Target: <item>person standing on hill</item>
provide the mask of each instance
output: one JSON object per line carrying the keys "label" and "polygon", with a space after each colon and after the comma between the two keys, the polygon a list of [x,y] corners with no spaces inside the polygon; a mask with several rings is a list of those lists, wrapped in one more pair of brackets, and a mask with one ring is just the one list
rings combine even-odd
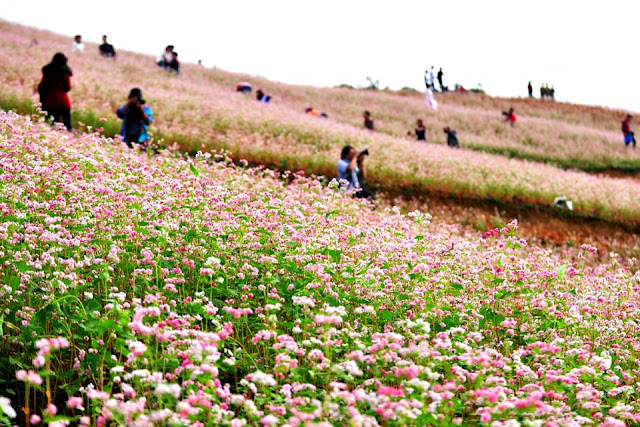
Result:
{"label": "person standing on hill", "polygon": [[437,74],[437,78],[441,91],[444,92],[445,90],[445,88],[443,84],[443,74],[442,68],[440,68]]}
{"label": "person standing on hill", "polygon": [[121,136],[129,148],[133,148],[132,143],[140,144],[144,149],[149,139],[148,126],[153,120],[153,114],[151,109],[147,106],[140,88],[133,88],[130,92],[128,102],[120,106],[116,111],[117,116],[123,120],[121,131]]}
{"label": "person standing on hill", "polygon": [[115,50],[113,46],[107,42],[107,36],[105,35],[104,34],[102,38],[103,42],[99,47],[99,51],[102,56],[107,57],[115,58],[116,54]]}
{"label": "person standing on hill", "polygon": [[533,87],[531,81],[529,81],[528,86],[528,94],[530,98],[533,97]]}
{"label": "person standing on hill", "polygon": [[364,123],[364,127],[369,130],[374,131],[374,122],[369,111],[364,111],[363,117]]}
{"label": "person standing on hill", "polygon": [[630,122],[633,117],[628,113],[621,123],[621,129],[624,136],[624,142],[626,148],[631,142],[634,150],[636,147],[636,142],[635,138],[634,133],[630,128]]}
{"label": "person standing on hill", "polygon": [[460,145],[457,137],[457,133],[455,130],[451,130],[448,126],[443,129],[444,132],[447,136],[447,145],[452,148],[460,148]]}
{"label": "person standing on hill", "polygon": [[73,42],[72,43],[72,53],[83,53],[84,51],[84,45],[82,41],[82,36],[80,35],[76,35]]}
{"label": "person standing on hill", "polygon": [[67,130],[72,130],[70,111],[71,103],[68,94],[71,88],[70,78],[73,74],[67,63],[67,57],[62,53],[58,52],[53,57],[52,61],[42,68],[43,77],[38,86],[38,90],[42,107],[55,122],[63,123]]}

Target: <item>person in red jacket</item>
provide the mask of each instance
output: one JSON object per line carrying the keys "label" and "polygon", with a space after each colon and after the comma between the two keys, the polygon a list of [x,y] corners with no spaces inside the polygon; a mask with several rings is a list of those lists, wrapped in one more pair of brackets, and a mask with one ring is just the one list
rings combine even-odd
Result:
{"label": "person in red jacket", "polygon": [[636,148],[636,142],[635,138],[634,133],[630,128],[630,121],[632,117],[630,114],[627,114],[625,118],[621,123],[621,129],[624,136],[624,142],[626,148],[631,142],[634,149]]}
{"label": "person in red jacket", "polygon": [[503,111],[502,114],[505,118],[505,121],[509,122],[511,126],[514,126],[517,121],[517,116],[515,115],[514,108],[511,108],[507,111]]}
{"label": "person in red jacket", "polygon": [[72,71],[67,64],[67,57],[62,53],[58,52],[54,56],[51,62],[42,68],[43,77],[38,87],[42,107],[55,122],[63,123],[67,130],[72,130],[70,113],[71,107],[71,103],[68,94],[71,88],[70,79],[72,75]]}

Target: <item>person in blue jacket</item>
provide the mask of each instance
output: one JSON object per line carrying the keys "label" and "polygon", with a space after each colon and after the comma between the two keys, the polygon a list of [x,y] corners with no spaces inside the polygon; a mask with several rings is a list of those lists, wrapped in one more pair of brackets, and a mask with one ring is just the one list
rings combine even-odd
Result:
{"label": "person in blue jacket", "polygon": [[142,92],[139,88],[133,88],[130,92],[128,102],[120,106],[116,111],[117,116],[123,120],[121,131],[121,136],[129,148],[133,148],[132,143],[141,144],[144,149],[149,139],[148,128],[149,124],[153,122],[153,114],[151,109],[145,103]]}

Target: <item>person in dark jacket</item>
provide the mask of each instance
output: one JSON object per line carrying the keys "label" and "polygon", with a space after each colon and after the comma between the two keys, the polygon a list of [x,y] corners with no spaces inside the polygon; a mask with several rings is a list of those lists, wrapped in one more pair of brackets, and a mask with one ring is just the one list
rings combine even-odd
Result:
{"label": "person in dark jacket", "polygon": [[121,131],[121,136],[129,148],[133,148],[132,143],[141,144],[144,148],[149,138],[148,126],[153,120],[153,114],[151,109],[147,105],[139,88],[133,88],[130,92],[128,102],[120,106],[116,111],[117,116],[123,120]]}
{"label": "person in dark jacket", "polygon": [[169,71],[171,71],[178,75],[180,74],[180,63],[178,59],[178,53],[174,51],[172,53],[173,55],[172,60],[169,62],[168,67]]}
{"label": "person in dark jacket", "polygon": [[414,132],[409,131],[409,134],[414,135],[417,139],[417,141],[421,141],[426,142],[426,127],[425,127],[422,119],[417,119],[416,126]]}
{"label": "person in dark jacket", "polygon": [[103,42],[99,47],[99,51],[102,56],[115,58],[116,56],[115,48],[110,44],[107,41],[107,36],[105,35],[104,34],[102,38]]}
{"label": "person in dark jacket", "polygon": [[52,61],[42,68],[43,77],[38,86],[38,90],[42,107],[55,122],[63,123],[67,130],[72,130],[70,111],[71,109],[71,103],[68,94],[71,88],[70,79],[72,75],[72,71],[67,64],[68,60],[66,56],[62,53],[58,52],[53,57]]}
{"label": "person in dark jacket", "polygon": [[264,93],[262,89],[258,89],[256,92],[256,98],[257,100],[265,103],[269,103],[271,99],[271,96]]}
{"label": "person in dark jacket", "polygon": [[365,128],[369,130],[374,131],[374,122],[369,111],[364,111],[363,116],[363,123]]}
{"label": "person in dark jacket", "polygon": [[448,126],[443,129],[443,130],[446,135],[447,133],[447,145],[452,148],[460,148],[460,145],[457,137],[457,133],[455,130],[451,130]]}

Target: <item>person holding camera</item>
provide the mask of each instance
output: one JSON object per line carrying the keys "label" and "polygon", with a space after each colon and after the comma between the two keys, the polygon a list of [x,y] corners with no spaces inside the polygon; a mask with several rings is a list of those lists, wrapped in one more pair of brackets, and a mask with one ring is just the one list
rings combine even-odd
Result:
{"label": "person holding camera", "polygon": [[117,116],[123,120],[121,131],[121,136],[129,148],[133,148],[132,143],[141,144],[144,148],[149,138],[148,130],[148,126],[153,120],[153,114],[151,109],[145,103],[141,90],[138,88],[133,88],[130,92],[128,102],[120,106],[116,111]]}
{"label": "person holding camera", "polygon": [[338,180],[340,181],[344,180],[348,182],[348,186],[344,187],[344,191],[355,189],[356,190],[355,197],[373,199],[373,194],[363,188],[363,184],[365,177],[364,159],[369,155],[368,148],[359,153],[351,146],[345,146],[342,150],[340,159],[337,164],[338,174]]}

